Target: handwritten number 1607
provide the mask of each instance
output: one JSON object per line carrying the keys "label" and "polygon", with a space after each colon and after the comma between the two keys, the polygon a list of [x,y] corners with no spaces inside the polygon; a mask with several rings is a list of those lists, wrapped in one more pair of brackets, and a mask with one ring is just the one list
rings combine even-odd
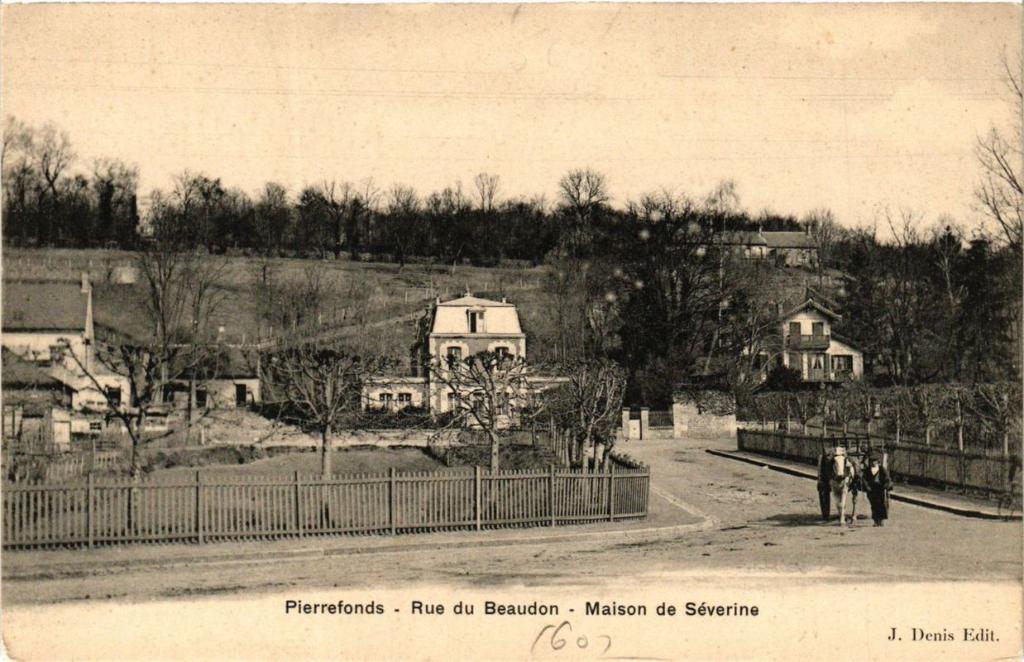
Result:
{"label": "handwritten number 1607", "polygon": [[[539,633],[533,643],[531,650],[531,654],[535,653],[538,645],[546,635],[551,634],[547,642],[551,650],[556,651],[562,650],[567,645],[567,641],[563,635],[563,629],[572,632],[572,626],[568,621],[564,621],[557,626],[549,624],[545,626]],[[590,643],[588,639],[585,635],[580,635],[575,639],[576,647],[581,650],[587,649]],[[603,656],[611,647],[611,638],[606,635],[600,635],[595,638],[597,640],[605,639],[605,648],[598,654]]]}

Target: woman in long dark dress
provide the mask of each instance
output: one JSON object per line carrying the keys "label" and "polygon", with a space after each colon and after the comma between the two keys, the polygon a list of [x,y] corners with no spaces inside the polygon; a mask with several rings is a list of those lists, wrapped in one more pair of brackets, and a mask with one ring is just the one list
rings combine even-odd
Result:
{"label": "woman in long dark dress", "polygon": [[871,507],[873,521],[875,526],[884,526],[884,522],[888,516],[888,502],[887,493],[892,487],[892,482],[888,472],[881,464],[880,457],[872,456],[869,461],[869,466],[863,473],[863,486]]}

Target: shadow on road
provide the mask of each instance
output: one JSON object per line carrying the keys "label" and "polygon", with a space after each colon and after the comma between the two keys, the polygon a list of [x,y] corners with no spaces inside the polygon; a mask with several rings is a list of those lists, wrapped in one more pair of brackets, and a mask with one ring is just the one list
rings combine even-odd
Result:
{"label": "shadow on road", "polygon": [[800,512],[798,513],[784,513],[771,516],[762,521],[766,523],[781,526],[795,527],[800,526],[821,526],[830,523],[822,520],[820,514],[808,512]]}

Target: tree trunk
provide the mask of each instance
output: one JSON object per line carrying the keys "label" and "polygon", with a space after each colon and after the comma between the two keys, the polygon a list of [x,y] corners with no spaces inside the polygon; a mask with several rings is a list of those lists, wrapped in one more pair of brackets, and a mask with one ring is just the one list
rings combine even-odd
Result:
{"label": "tree trunk", "polygon": [[134,430],[129,426],[129,435],[131,444],[130,465],[131,476],[136,477],[141,474],[141,465],[138,452],[144,427],[144,422],[145,412],[141,409],[135,420],[134,425]]}
{"label": "tree trunk", "polygon": [[493,432],[489,431],[488,434],[490,438],[491,445],[490,452],[490,470],[492,474],[496,474],[499,470],[499,443],[497,435]]}
{"label": "tree trunk", "polygon": [[896,418],[895,425],[896,423],[895,436],[895,441],[898,445],[900,443],[901,435],[901,410],[897,405],[896,412]]}
{"label": "tree trunk", "polygon": [[322,431],[321,464],[321,474],[324,478],[328,478],[332,475],[331,456],[332,436],[330,424],[327,424]]}
{"label": "tree trunk", "polygon": [[963,454],[964,448],[964,440],[963,431],[964,427],[963,418],[963,404],[958,396],[956,403],[956,417],[958,450]]}
{"label": "tree trunk", "polygon": [[195,394],[195,382],[194,375],[190,374],[189,377],[189,389],[187,406],[186,411],[185,438],[185,445],[188,446],[191,440],[191,432],[193,405]]}

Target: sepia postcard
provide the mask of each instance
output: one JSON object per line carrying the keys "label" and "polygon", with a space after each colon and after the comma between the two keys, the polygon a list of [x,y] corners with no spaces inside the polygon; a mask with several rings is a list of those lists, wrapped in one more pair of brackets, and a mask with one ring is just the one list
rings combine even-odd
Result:
{"label": "sepia postcard", "polygon": [[1022,231],[1024,227],[1024,19],[1020,4],[8,4],[1,8],[2,201],[0,527],[3,655],[15,660],[875,660],[998,660],[1024,655],[1022,484]]}

